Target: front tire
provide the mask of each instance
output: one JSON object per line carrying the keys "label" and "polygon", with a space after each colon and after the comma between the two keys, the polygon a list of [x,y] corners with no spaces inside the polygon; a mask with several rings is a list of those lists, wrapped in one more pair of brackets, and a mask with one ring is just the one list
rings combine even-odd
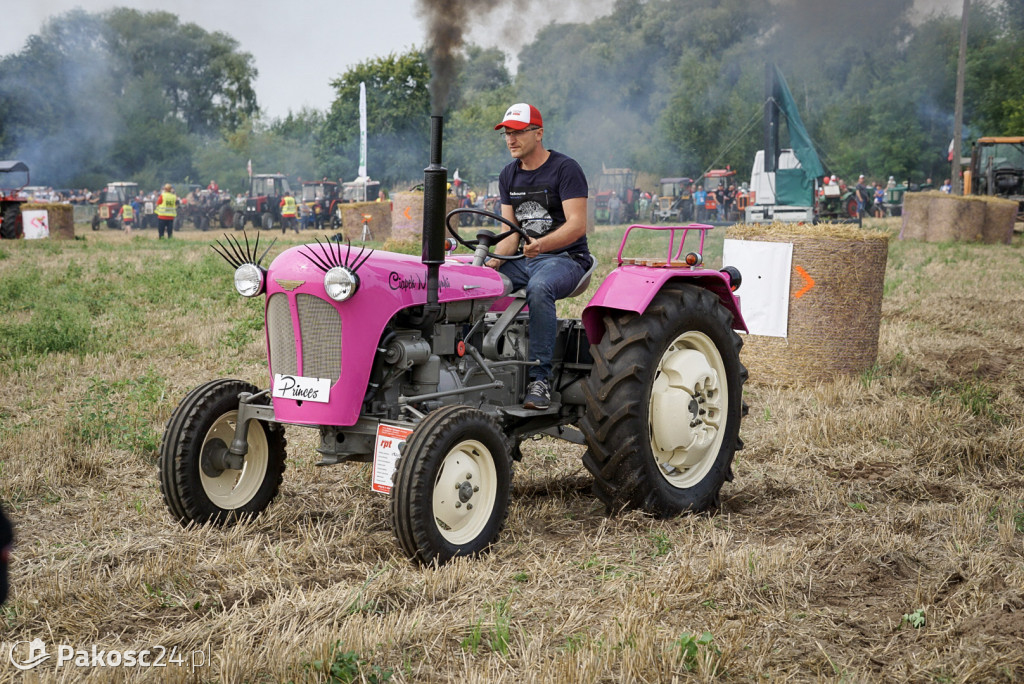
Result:
{"label": "front tire", "polygon": [[465,406],[449,406],[434,411],[418,425],[405,445],[395,473],[391,499],[391,522],[400,546],[414,560],[423,564],[444,563],[456,556],[475,556],[487,550],[504,527],[507,514],[512,470],[508,441],[495,420],[481,411]]}
{"label": "front tire", "polygon": [[251,420],[247,432],[248,451],[241,469],[232,469],[217,463],[218,452],[222,453],[233,439],[239,403],[238,397],[241,392],[257,393],[255,385],[238,380],[218,379],[196,388],[185,397],[171,415],[161,443],[159,461],[161,493],[172,515],[182,524],[212,522],[218,524],[230,523],[263,511],[276,496],[283,478],[286,442],[282,425]]}
{"label": "front tire", "polygon": [[594,368],[584,387],[588,411],[581,424],[588,446],[583,462],[595,478],[594,491],[612,513],[623,508],[638,508],[658,518],[718,508],[721,485],[733,479],[731,468],[734,452],[743,446],[738,433],[743,410],[742,387],[748,374],[738,358],[742,341],[732,329],[732,315],[709,290],[688,284],[670,282],[655,297],[643,315],[615,310],[604,315],[606,334],[591,350],[595,360]]}

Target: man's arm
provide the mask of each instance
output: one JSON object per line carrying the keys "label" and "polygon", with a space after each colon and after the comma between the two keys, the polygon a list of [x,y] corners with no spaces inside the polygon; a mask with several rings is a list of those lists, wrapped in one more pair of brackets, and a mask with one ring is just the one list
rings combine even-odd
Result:
{"label": "man's arm", "polygon": [[524,246],[524,254],[529,258],[568,246],[586,234],[586,212],[587,198],[583,197],[563,200],[562,207],[566,217],[565,223],[555,230],[539,238],[533,240]]}

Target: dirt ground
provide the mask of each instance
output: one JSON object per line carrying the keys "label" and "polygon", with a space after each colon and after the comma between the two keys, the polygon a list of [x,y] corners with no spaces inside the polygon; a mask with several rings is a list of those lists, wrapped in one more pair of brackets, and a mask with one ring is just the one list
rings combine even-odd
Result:
{"label": "dirt ground", "polygon": [[[287,428],[289,462],[280,498],[259,519],[232,527],[182,528],[172,520],[160,496],[153,445],[175,405],[193,386],[220,376],[265,382],[262,339],[233,292],[198,306],[178,296],[188,281],[162,285],[130,307],[128,323],[114,321],[115,299],[88,312],[94,336],[118,340],[75,352],[0,355],[0,498],[18,524],[18,543],[12,558],[12,591],[0,624],[0,681],[331,681],[476,682],[864,681],[1009,682],[1024,680],[1024,237],[1010,245],[930,244],[896,241],[897,226],[881,221],[871,227],[891,231],[877,363],[861,373],[810,386],[779,386],[750,358],[741,451],[717,514],[655,520],[631,511],[610,518],[590,491],[591,478],[581,463],[582,448],[548,439],[529,442],[515,473],[508,525],[491,554],[437,568],[416,568],[400,553],[388,524],[388,498],[370,490],[367,465],[316,468],[315,433]],[[157,242],[151,230],[131,242],[112,231],[61,246],[0,245],[0,284],[30,271],[53,285],[74,277],[87,292],[162,263],[201,264],[210,235],[186,231],[175,246]],[[156,654],[165,649],[167,667],[110,665],[111,651]],[[21,661],[38,638],[52,657],[24,673],[9,662],[10,645]],[[32,312],[8,306],[8,334]],[[9,301],[21,301],[11,285],[0,285]],[[75,654],[58,663],[61,645]],[[108,653],[98,666],[92,649]]]}

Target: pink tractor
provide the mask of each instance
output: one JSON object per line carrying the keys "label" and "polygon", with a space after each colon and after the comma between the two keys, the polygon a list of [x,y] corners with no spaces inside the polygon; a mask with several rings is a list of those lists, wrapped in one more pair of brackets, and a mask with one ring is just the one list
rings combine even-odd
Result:
{"label": "pink tractor", "polygon": [[[521,460],[520,441],[541,434],[587,446],[582,459],[594,478],[593,490],[611,513],[631,507],[661,517],[716,508],[723,483],[732,480],[731,466],[745,409],[742,393],[747,373],[739,358],[741,340],[735,331],[746,329],[734,291],[741,285],[737,269],[704,269],[701,255],[708,226],[629,226],[621,244],[636,230],[660,230],[669,244],[664,258],[632,261],[622,257],[591,298],[580,319],[560,320],[550,408],[543,410],[522,409],[527,382],[529,333],[524,298],[497,272],[482,265],[504,234],[481,229],[471,241],[458,235],[459,213],[475,212],[520,231],[497,215],[462,208],[445,215],[447,170],[441,164],[442,119],[431,118],[430,164],[424,172],[423,258],[320,241],[287,249],[263,266],[269,248],[231,238],[217,250],[235,267],[235,288],[243,297],[264,297],[269,386],[264,389],[234,378],[214,380],[193,389],[174,410],[162,439],[159,462],[161,491],[170,511],[180,523],[230,523],[262,512],[278,494],[286,461],[285,424],[319,430],[321,464],[373,462],[372,488],[390,494],[390,520],[402,550],[426,565],[484,551],[496,541],[506,521],[514,461]],[[453,255],[443,227],[473,255]],[[698,250],[682,253],[689,233],[699,236]],[[573,294],[585,292],[593,266]]]}

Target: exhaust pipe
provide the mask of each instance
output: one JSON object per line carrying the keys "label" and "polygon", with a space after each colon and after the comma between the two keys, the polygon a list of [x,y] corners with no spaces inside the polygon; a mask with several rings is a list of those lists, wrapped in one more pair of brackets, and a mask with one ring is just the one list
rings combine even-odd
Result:
{"label": "exhaust pipe", "polygon": [[424,332],[429,334],[427,329],[432,327],[440,312],[439,299],[439,267],[445,260],[445,230],[444,223],[447,210],[447,169],[441,165],[443,126],[443,116],[432,115],[430,125],[430,165],[424,169],[424,190],[421,262],[427,266],[427,301],[424,311]]}

